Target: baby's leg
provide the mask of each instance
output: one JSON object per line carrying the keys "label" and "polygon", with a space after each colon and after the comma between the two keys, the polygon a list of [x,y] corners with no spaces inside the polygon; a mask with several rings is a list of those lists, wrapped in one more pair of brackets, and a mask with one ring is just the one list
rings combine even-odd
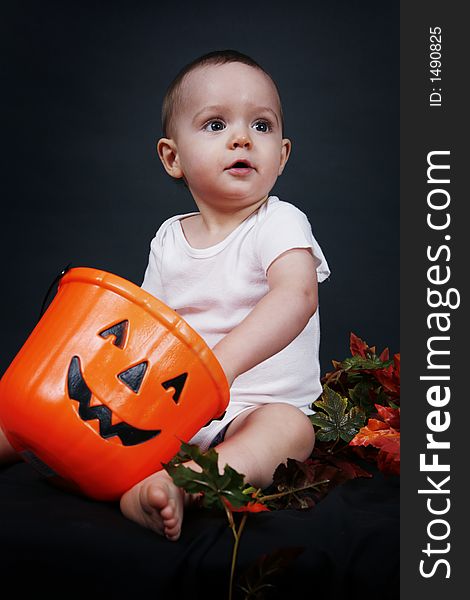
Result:
{"label": "baby's leg", "polygon": [[315,433],[310,419],[299,409],[289,404],[281,403],[263,404],[251,411],[243,413],[231,423],[227,431],[224,442],[215,448],[219,454],[219,470],[223,470],[224,465],[228,464],[241,473],[245,474],[245,482],[262,489],[266,488],[272,483],[274,471],[280,463],[285,463],[289,457],[303,462],[309,457],[313,449],[315,441]]}
{"label": "baby's leg", "polygon": [[[245,482],[250,483],[256,487],[264,488],[272,483],[272,477],[277,466],[290,458],[302,461],[309,457],[314,445],[314,429],[308,417],[298,409],[288,404],[278,403],[262,405],[246,411],[233,420],[227,430],[224,441],[216,447],[219,458],[219,471],[223,471],[224,465],[228,464],[239,472],[245,474]],[[121,509],[124,515],[140,524],[166,536],[174,542],[180,536],[184,507],[190,503],[191,497],[175,485],[166,471],[159,471],[136,485],[121,498]],[[202,470],[192,460],[185,464],[197,471]]]}
{"label": "baby's leg", "polygon": [[12,448],[2,430],[0,428],[0,465],[6,465],[12,463],[17,462],[21,460],[21,458],[17,452]]}

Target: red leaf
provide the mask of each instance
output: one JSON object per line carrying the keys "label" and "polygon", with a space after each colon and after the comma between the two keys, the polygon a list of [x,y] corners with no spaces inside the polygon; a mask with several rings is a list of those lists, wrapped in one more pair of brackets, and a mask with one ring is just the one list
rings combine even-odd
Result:
{"label": "red leaf", "polygon": [[370,473],[361,468],[360,466],[353,462],[330,455],[329,459],[336,467],[343,471],[345,479],[353,479],[359,477],[373,477]]}
{"label": "red leaf", "polygon": [[389,453],[381,449],[377,457],[377,464],[380,471],[386,474],[395,475],[400,475],[400,456],[395,454]]}
{"label": "red leaf", "polygon": [[380,448],[380,450],[393,455],[399,456],[400,452],[400,436],[386,437],[380,437],[377,441],[376,447]]}
{"label": "red leaf", "polygon": [[[377,457],[377,464],[379,468],[383,473],[392,474],[399,474],[400,462],[400,432],[387,422],[372,418],[370,418],[366,426],[362,428],[350,443],[350,446],[372,446],[379,450]],[[380,415],[389,421],[399,421],[399,409],[394,409],[376,405]]]}
{"label": "red leaf", "polygon": [[389,359],[389,349],[387,348],[386,347],[380,355],[379,358],[382,362],[388,361]]}
{"label": "red leaf", "polygon": [[[350,443],[350,445],[369,445],[369,439],[373,439],[379,435],[381,435],[381,430],[386,432],[389,428],[386,423],[380,420],[371,417],[368,421],[367,425],[362,428],[351,442],[356,440],[355,444]],[[359,444],[359,438],[364,441]]]}
{"label": "red leaf", "polygon": [[385,438],[390,439],[399,439],[401,433],[390,427],[387,424],[381,421],[370,418],[368,424],[359,431],[350,443],[351,446],[363,445],[366,446],[371,445],[377,448],[383,447],[383,441]]}
{"label": "red leaf", "polygon": [[364,358],[367,357],[366,353],[366,349],[368,349],[368,345],[361,339],[352,332],[350,332],[350,351],[352,356],[358,355]]}
{"label": "red leaf", "polygon": [[399,431],[400,429],[400,409],[388,407],[377,404],[375,406],[382,420],[392,428]]}
{"label": "red leaf", "polygon": [[394,366],[396,375],[398,378],[399,380],[400,376],[400,354],[398,353],[394,355]]}
{"label": "red leaf", "polygon": [[236,507],[232,506],[230,502],[223,496],[223,501],[232,512],[247,512],[256,513],[264,511],[269,511],[269,508],[267,506],[260,502],[253,501],[246,505],[240,507]]}
{"label": "red leaf", "polygon": [[394,364],[386,368],[373,371],[372,373],[388,393],[395,398],[399,398],[400,394],[400,354],[394,354]]}

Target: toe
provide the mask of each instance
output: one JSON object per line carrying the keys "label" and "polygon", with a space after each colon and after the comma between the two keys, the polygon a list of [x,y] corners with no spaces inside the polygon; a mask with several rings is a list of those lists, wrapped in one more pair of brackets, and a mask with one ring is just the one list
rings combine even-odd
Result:
{"label": "toe", "polygon": [[159,482],[159,484],[157,485],[148,486],[146,490],[146,497],[143,503],[148,507],[150,513],[156,510],[161,511],[167,507],[168,507],[169,497],[169,491],[167,485],[163,482]]}
{"label": "toe", "polygon": [[174,518],[169,519],[165,519],[163,524],[165,529],[172,529],[178,525],[179,523],[178,519],[174,517]]}
{"label": "toe", "polygon": [[166,538],[171,541],[176,541],[179,539],[181,532],[182,531],[179,528],[168,530],[165,529],[164,532]]}
{"label": "toe", "polygon": [[167,505],[162,508],[160,512],[160,514],[165,521],[174,518],[176,509],[176,508],[175,502],[173,498],[169,499]]}

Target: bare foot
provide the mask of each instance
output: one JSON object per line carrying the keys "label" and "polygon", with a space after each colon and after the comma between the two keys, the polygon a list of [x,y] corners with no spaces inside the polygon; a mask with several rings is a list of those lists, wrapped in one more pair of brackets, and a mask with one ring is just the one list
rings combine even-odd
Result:
{"label": "bare foot", "polygon": [[122,513],[128,518],[145,527],[150,529],[172,541],[176,541],[180,537],[184,508],[185,494],[183,490],[175,485],[172,479],[166,471],[162,470],[148,477],[137,484],[122,496],[120,506]]}

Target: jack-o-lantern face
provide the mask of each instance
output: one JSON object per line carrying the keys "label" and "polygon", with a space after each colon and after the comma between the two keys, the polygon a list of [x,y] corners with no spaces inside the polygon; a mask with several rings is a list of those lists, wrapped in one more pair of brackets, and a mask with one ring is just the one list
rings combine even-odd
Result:
{"label": "jack-o-lantern face", "polygon": [[137,286],[112,274],[88,268],[73,268],[62,279],[56,296],[0,381],[0,423],[14,449],[44,462],[63,481],[68,482],[83,493],[97,499],[114,500],[136,483],[158,470],[178,452],[182,440],[187,441],[210,420],[220,416],[228,404],[229,390],[222,368],[205,342],[176,312]]}
{"label": "jack-o-lantern face", "polygon": [[129,446],[139,444],[147,441],[159,434],[162,430],[142,430],[123,422],[113,425],[111,424],[112,418],[112,411],[104,405],[96,406],[90,406],[90,402],[92,397],[92,393],[86,384],[83,377],[80,366],[80,360],[78,356],[74,356],[71,361],[68,371],[67,381],[68,383],[68,391],[70,398],[79,402],[79,415],[85,422],[96,418],[99,422],[99,432],[101,436],[106,439],[115,436],[119,437],[124,446]]}
{"label": "jack-o-lantern face", "polygon": [[[67,378],[67,385],[69,397],[79,403],[78,413],[82,420],[87,421],[95,419],[99,420],[99,433],[104,440],[114,436],[119,438],[124,446],[131,446],[148,441],[161,433],[161,429],[149,430],[140,429],[125,422],[122,422],[112,425],[112,410],[103,404],[91,406],[92,393],[85,381],[82,372],[79,356],[73,356],[68,369]],[[139,392],[144,377],[147,370],[148,362],[143,361],[117,374],[118,379],[135,394]],[[113,345],[122,350],[125,344],[128,328],[128,319],[107,328],[98,334],[103,338],[114,337]],[[162,382],[162,387],[166,390],[174,387],[173,401],[178,403],[187,378],[188,373],[184,372],[175,377]]]}

